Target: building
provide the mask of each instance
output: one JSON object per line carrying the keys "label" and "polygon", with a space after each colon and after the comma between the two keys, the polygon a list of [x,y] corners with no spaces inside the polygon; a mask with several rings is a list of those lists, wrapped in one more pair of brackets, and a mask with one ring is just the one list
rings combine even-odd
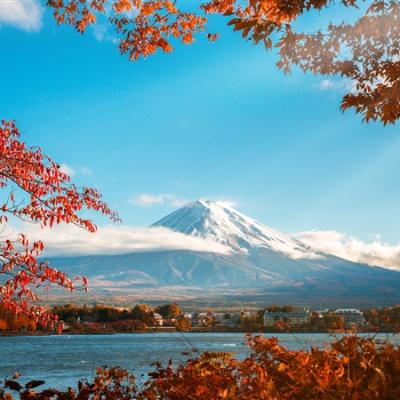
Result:
{"label": "building", "polygon": [[274,326],[279,323],[283,323],[289,326],[301,326],[310,323],[311,316],[309,311],[304,311],[282,312],[270,312],[266,311],[264,314],[264,327],[270,327]]}
{"label": "building", "polygon": [[340,315],[343,319],[344,323],[346,327],[357,326],[363,326],[365,323],[365,319],[362,311],[352,308],[344,308],[340,309],[336,309],[335,314]]}
{"label": "building", "polygon": [[158,313],[154,313],[153,316],[155,323],[156,326],[163,326],[164,320],[163,322],[163,317],[159,314]]}
{"label": "building", "polygon": [[197,327],[205,327],[209,325],[212,319],[208,313],[203,312],[201,313],[193,313],[191,319],[192,327],[196,328]]}
{"label": "building", "polygon": [[236,318],[223,318],[225,319],[221,319],[217,325],[217,326],[229,328],[234,328],[239,326],[240,324],[240,320]]}
{"label": "building", "polygon": [[240,316],[246,318],[250,318],[256,316],[257,312],[258,311],[242,311],[240,314]]}

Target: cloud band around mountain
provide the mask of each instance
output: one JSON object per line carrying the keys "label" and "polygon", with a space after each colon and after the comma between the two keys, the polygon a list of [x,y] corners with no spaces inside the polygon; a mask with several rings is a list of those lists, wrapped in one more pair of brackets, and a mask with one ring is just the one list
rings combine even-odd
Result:
{"label": "cloud band around mountain", "polygon": [[[42,229],[36,225],[27,224],[14,230],[14,232],[25,232],[31,241],[40,239],[45,243],[45,256],[87,255],[106,254],[118,254],[145,251],[183,250],[207,252],[223,254],[229,254],[231,249],[214,241],[188,235],[162,227],[137,228],[125,226],[110,225],[102,227],[94,234],[85,231],[72,225],[64,225],[58,226],[53,229]],[[312,230],[293,234],[296,238],[311,247],[313,251],[334,255],[354,262],[385,267],[391,269],[400,270],[400,244],[392,245],[382,242],[379,237],[368,243],[345,234],[331,230],[324,231]],[[305,254],[293,258],[309,258]]]}
{"label": "cloud band around mountain", "polygon": [[229,254],[229,249],[223,245],[204,239],[187,235],[162,227],[136,228],[124,226],[109,226],[99,227],[97,232],[93,234],[72,225],[65,225],[57,226],[51,230],[46,228],[42,229],[36,225],[26,225],[21,231],[27,234],[31,241],[38,240],[42,240],[45,245],[45,256],[85,255],[110,254],[120,254],[132,252],[147,251],[182,250],[198,251],[225,254]]}
{"label": "cloud band around mountain", "polygon": [[382,242],[379,237],[368,243],[345,234],[331,230],[323,231],[314,230],[310,231],[306,231],[295,234],[298,239],[312,247],[315,250],[340,257],[351,261],[384,267],[397,270],[400,270],[400,244],[396,245],[392,245]]}

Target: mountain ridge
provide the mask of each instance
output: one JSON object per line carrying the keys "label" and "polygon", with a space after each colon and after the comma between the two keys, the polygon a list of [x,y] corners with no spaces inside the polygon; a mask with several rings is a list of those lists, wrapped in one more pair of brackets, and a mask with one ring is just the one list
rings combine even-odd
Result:
{"label": "mountain ridge", "polygon": [[116,255],[69,257],[59,258],[52,260],[59,268],[72,274],[88,276],[95,290],[100,289],[113,293],[138,293],[157,288],[180,287],[190,295],[194,288],[212,293],[217,297],[227,290],[234,293],[257,291],[268,300],[268,293],[284,294],[288,297],[311,298],[331,298],[351,299],[356,297],[368,301],[378,300],[382,302],[389,294],[394,301],[400,301],[400,272],[353,262],[315,251],[300,241],[262,224],[240,213],[230,206],[223,203],[203,200],[198,200],[179,209],[156,222],[152,226],[160,226],[189,235],[200,237],[226,246],[229,250],[228,254],[188,250],[145,251]]}

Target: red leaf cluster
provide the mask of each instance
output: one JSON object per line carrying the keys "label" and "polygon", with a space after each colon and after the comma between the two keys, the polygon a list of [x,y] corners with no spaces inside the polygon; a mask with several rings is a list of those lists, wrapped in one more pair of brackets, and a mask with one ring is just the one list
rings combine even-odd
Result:
{"label": "red leaf cluster", "polygon": [[[39,223],[44,227],[50,227],[62,223],[72,223],[91,232],[95,231],[96,227],[91,220],[79,216],[79,212],[85,209],[102,213],[115,221],[119,217],[103,202],[99,193],[91,188],[78,189],[74,184],[70,183],[70,177],[61,170],[60,166],[38,148],[29,147],[21,141],[18,129],[13,121],[2,121],[0,125],[0,189],[4,191],[9,188],[9,193],[0,205],[0,223],[4,228],[10,216],[29,222]],[[45,247],[41,241],[30,243],[26,235],[20,234],[16,240],[6,239],[0,242],[0,299],[4,307],[18,315],[22,314],[46,325],[53,318],[45,312],[43,307],[30,305],[38,299],[32,290],[39,287],[46,288],[53,284],[72,290],[76,287],[86,288],[87,283],[86,279],[72,278],[43,262],[39,262],[38,258]]]}
{"label": "red leaf cluster", "polygon": [[[174,367],[171,362],[165,367],[160,364],[156,365],[156,370],[150,374],[150,379],[140,386],[136,384],[136,379],[125,370],[118,368],[108,368],[98,369],[94,382],[79,382],[77,391],[70,389],[66,392],[50,389],[39,392],[24,388],[15,381],[6,381],[6,388],[14,387],[21,399],[43,400],[54,399],[58,400],[67,399],[73,400],[94,399],[114,400],[118,399],[135,400],[197,400],[201,399],[224,400],[387,400],[400,399],[400,349],[388,342],[376,346],[374,340],[353,336],[346,336],[325,349],[289,350],[280,345],[276,338],[248,337],[250,353],[244,360],[238,360],[228,353],[204,353],[196,358],[190,359],[182,365]],[[0,390],[0,400],[13,399],[11,395],[7,398],[6,390]]]}
{"label": "red leaf cluster", "polygon": [[[379,120],[385,124],[394,123],[400,116],[400,3],[396,0],[343,0],[336,2],[344,7],[359,8],[359,17],[355,22],[331,23],[315,32],[295,31],[295,23],[305,14],[333,6],[333,2],[326,0],[209,0],[199,4],[196,11],[184,12],[176,1],[162,0],[48,0],[48,4],[53,10],[57,22],[72,24],[79,32],[83,32],[87,26],[95,23],[98,13],[107,13],[119,37],[119,50],[133,61],[150,55],[160,49],[166,52],[172,52],[171,38],[179,39],[185,44],[193,43],[195,34],[204,30],[209,14],[218,14],[229,17],[229,24],[245,38],[256,43],[264,43],[266,49],[277,48],[279,56],[277,67],[287,73],[295,66],[306,72],[327,76],[333,76],[349,80],[341,106],[342,110],[351,108],[362,114],[365,121]],[[216,41],[217,34],[206,33],[210,41]]]}

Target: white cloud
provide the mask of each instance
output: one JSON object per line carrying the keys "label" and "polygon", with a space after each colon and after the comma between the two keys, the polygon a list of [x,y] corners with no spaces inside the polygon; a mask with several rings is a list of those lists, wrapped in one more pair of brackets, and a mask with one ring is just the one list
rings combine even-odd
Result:
{"label": "white cloud", "polygon": [[19,230],[13,229],[14,233],[18,231],[22,231],[26,234],[30,241],[38,240],[42,240],[45,245],[45,256],[61,255],[120,254],[132,252],[147,251],[176,250],[206,251],[215,253],[228,254],[230,249],[220,244],[200,238],[187,235],[161,227],[139,228],[111,225],[103,227],[99,227],[96,233],[90,233],[73,225],[63,225],[57,226],[52,229],[42,228],[37,225],[27,224]]}
{"label": "white cloud", "polygon": [[92,31],[95,38],[98,42],[102,42],[105,40],[107,33],[107,25],[98,22],[92,26]]}
{"label": "white cloud", "polygon": [[10,25],[29,32],[35,32],[40,30],[42,25],[43,8],[42,8],[38,0],[0,0],[0,25]]}
{"label": "white cloud", "polygon": [[89,176],[93,175],[93,171],[88,167],[84,166],[80,166],[76,168],[64,163],[63,162],[60,166],[61,171],[70,176],[71,177],[77,175],[77,174],[85,176]]}
{"label": "white cloud", "polygon": [[60,170],[64,173],[71,177],[75,175],[75,169],[74,169],[70,166],[64,163],[60,165]]}
{"label": "white cloud", "polygon": [[356,91],[355,83],[353,81],[349,80],[340,80],[324,79],[318,83],[314,85],[314,88],[324,91],[339,91],[341,92],[346,91],[350,91],[351,93],[355,93]]}
{"label": "white cloud", "polygon": [[368,243],[342,233],[334,231],[320,231],[314,230],[295,234],[296,237],[316,250],[343,258],[351,261],[363,263],[371,265],[375,265],[398,270],[400,269],[400,244],[396,245],[392,245],[382,242],[378,235],[372,241]]}
{"label": "white cloud", "polygon": [[83,175],[84,175],[88,176],[93,175],[93,171],[88,167],[84,166],[80,166],[79,168],[79,172]]}
{"label": "white cloud", "polygon": [[218,203],[225,207],[235,208],[239,206],[239,205],[236,201],[230,200],[216,200]]}
{"label": "white cloud", "polygon": [[172,194],[168,194],[164,193],[155,195],[144,193],[136,195],[132,196],[128,201],[133,204],[138,206],[145,207],[149,207],[157,205],[161,205],[166,204],[175,207],[182,207],[190,201]]}
{"label": "white cloud", "polygon": [[315,87],[321,90],[327,90],[335,88],[333,87],[335,86],[333,81],[328,79],[327,79],[322,80],[322,81],[315,85]]}
{"label": "white cloud", "polygon": [[98,42],[107,42],[115,44],[119,43],[118,37],[116,36],[114,31],[110,28],[109,19],[112,15],[113,12],[112,7],[112,3],[106,2],[105,5],[105,14],[99,13],[96,16],[96,24],[91,25],[90,29],[93,35]]}

